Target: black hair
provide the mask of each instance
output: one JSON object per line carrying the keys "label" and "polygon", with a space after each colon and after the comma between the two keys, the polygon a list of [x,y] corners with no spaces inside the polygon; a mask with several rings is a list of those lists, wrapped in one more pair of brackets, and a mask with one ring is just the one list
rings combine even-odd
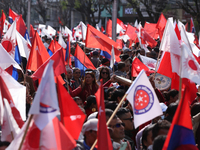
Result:
{"label": "black hair", "polygon": [[90,107],[92,104],[96,104],[96,97],[93,95],[91,95],[87,97],[86,102],[87,102],[85,108],[85,109]]}
{"label": "black hair", "polygon": [[153,150],[162,150],[163,147],[166,139],[167,135],[161,135],[157,136],[154,140],[153,145]]}
{"label": "black hair", "polygon": [[177,108],[178,106],[178,104],[176,103],[171,103],[168,107],[166,111],[166,115],[165,120],[170,121],[168,122],[172,122],[174,116]]}
{"label": "black hair", "polygon": [[173,89],[168,92],[164,92],[164,97],[167,102],[171,99],[169,98],[172,97],[174,98],[178,93],[179,95],[179,91],[174,89]]}
{"label": "black hair", "polygon": [[[112,115],[114,111],[110,109],[105,109],[105,113],[107,118],[110,118]],[[118,118],[117,114],[116,116],[115,114],[113,118],[114,119]]]}
{"label": "black hair", "polygon": [[169,129],[171,125],[171,123],[169,121],[165,120],[159,120],[154,126],[152,130],[152,139],[154,140],[155,137],[157,137],[160,130],[163,129],[169,130]]}
{"label": "black hair", "polygon": [[118,96],[119,97],[122,98],[123,97],[125,92],[123,92],[125,91],[121,89],[117,89],[115,90],[114,90],[111,96],[111,99],[109,100],[113,101],[117,101]]}
{"label": "black hair", "polygon": [[[105,93],[106,97],[105,99],[109,100],[109,96],[112,95],[112,92],[116,89],[113,85],[112,87],[109,87],[106,91],[106,95]],[[111,93],[110,93],[110,92],[111,92]]]}
{"label": "black hair", "polygon": [[125,67],[125,63],[123,62],[119,62],[118,65],[118,70],[120,70]]}
{"label": "black hair", "polygon": [[152,127],[156,124],[152,124],[150,125],[145,127],[145,128],[142,133],[142,142],[141,140],[143,148],[144,149],[146,150],[148,148],[144,145],[144,141],[147,141],[147,137],[149,133],[149,131],[150,131],[154,128]]}
{"label": "black hair", "polygon": [[191,116],[194,116],[200,112],[200,102],[197,102],[193,104],[191,108]]}
{"label": "black hair", "polygon": [[118,105],[116,102],[113,102],[112,101],[108,102],[105,106],[105,108],[110,109],[114,111]]}
{"label": "black hair", "polygon": [[6,141],[0,141],[0,147],[5,146],[9,146],[10,144],[10,142]]}
{"label": "black hair", "polygon": [[121,117],[125,114],[130,112],[130,110],[126,108],[122,107],[120,108],[119,108],[116,114],[121,120]]}

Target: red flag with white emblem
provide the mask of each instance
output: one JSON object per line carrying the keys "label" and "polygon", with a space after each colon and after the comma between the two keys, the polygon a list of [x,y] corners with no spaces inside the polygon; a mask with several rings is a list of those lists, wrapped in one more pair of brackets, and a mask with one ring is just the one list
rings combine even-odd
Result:
{"label": "red flag with white emblem", "polygon": [[133,77],[137,77],[141,70],[144,69],[146,72],[148,76],[152,73],[154,73],[154,71],[153,70],[149,70],[149,68],[144,64],[136,57],[135,58],[132,63],[132,67],[131,76]]}
{"label": "red flag with white emblem", "polygon": [[86,117],[85,115],[78,106],[64,87],[58,80],[57,82],[57,87],[59,103],[61,115],[61,121],[64,125],[67,130],[71,135],[74,138],[72,139],[78,140],[79,135],[82,129],[82,126],[84,122]]}
{"label": "red flag with white emblem", "polygon": [[99,118],[98,125],[98,130],[97,134],[98,144],[97,143],[98,147],[98,150],[111,150],[113,149],[112,146],[111,140],[108,129],[107,130],[106,119],[105,111],[104,96],[104,92],[102,84],[102,80],[101,79],[101,84],[98,90],[95,95],[96,95],[96,97],[98,108],[98,120]]}

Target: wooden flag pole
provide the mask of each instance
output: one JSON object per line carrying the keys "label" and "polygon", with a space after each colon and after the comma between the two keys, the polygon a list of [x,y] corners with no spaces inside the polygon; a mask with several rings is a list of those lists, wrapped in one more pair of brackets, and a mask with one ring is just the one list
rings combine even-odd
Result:
{"label": "wooden flag pole", "polygon": [[159,50],[159,53],[157,59],[155,70],[153,77],[154,79],[157,72],[157,70],[159,58],[161,54],[161,50]]}
{"label": "wooden flag pole", "polygon": [[27,133],[32,119],[34,115],[32,113],[28,121],[24,134],[22,140],[18,149],[19,150],[21,150],[23,143],[25,139]]}
{"label": "wooden flag pole", "polygon": [[[114,111],[109,119],[106,124],[108,126],[115,115],[116,114],[118,110],[121,106],[127,95],[128,94],[125,94],[120,102]],[[90,149],[91,150],[93,150],[97,142],[97,138]]]}

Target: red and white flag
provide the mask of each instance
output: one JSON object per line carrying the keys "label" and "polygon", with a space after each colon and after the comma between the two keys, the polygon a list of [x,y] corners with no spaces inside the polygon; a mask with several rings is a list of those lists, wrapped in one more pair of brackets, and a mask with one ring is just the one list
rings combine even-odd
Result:
{"label": "red and white flag", "polygon": [[0,78],[1,82],[0,83],[1,90],[3,90],[3,92],[1,93],[3,97],[7,99],[9,103],[12,110],[13,115],[19,126],[21,128],[24,123],[23,120],[26,120],[25,104],[26,102],[26,87],[21,84],[14,79],[14,78],[1,68],[0,69]]}
{"label": "red and white flag", "polygon": [[152,58],[140,55],[140,57],[143,63],[150,69],[151,69],[155,70],[156,66],[157,60],[156,60]]}
{"label": "red and white flag", "polygon": [[11,26],[6,33],[3,38],[1,42],[1,43],[5,49],[11,56],[14,60],[15,57],[15,53],[16,39],[16,30],[17,32],[16,27],[16,21],[14,21]]}
{"label": "red and white flag", "polygon": [[144,71],[143,69],[138,76],[134,81],[127,91],[127,93],[126,91],[128,101],[130,102],[133,108],[134,120],[134,124],[135,128],[136,128],[142,124],[153,119],[154,118],[163,114],[158,99],[154,90],[147,76]]}
{"label": "red and white flag", "polygon": [[17,134],[20,130],[19,126],[18,125],[13,116],[11,108],[7,100],[5,99],[3,99],[4,107],[3,119],[3,123],[1,127],[2,132],[1,137],[1,141],[7,141],[11,142],[16,136]]}
{"label": "red and white flag", "polygon": [[183,42],[181,46],[182,54],[181,63],[182,67],[181,76],[182,78],[186,78],[189,79],[194,82],[198,84],[200,84],[200,67],[198,63],[194,57],[188,46],[184,43]]}

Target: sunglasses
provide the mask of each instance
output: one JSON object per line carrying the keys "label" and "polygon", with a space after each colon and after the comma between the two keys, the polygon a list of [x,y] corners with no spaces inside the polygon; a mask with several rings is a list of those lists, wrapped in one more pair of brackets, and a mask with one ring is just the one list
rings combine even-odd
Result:
{"label": "sunglasses", "polygon": [[124,128],[125,124],[123,123],[118,123],[113,126],[112,127],[120,128],[122,125]]}
{"label": "sunglasses", "polygon": [[133,121],[133,117],[129,118],[121,119],[123,120],[128,120]]}
{"label": "sunglasses", "polygon": [[108,74],[108,72],[102,72],[102,74]]}

